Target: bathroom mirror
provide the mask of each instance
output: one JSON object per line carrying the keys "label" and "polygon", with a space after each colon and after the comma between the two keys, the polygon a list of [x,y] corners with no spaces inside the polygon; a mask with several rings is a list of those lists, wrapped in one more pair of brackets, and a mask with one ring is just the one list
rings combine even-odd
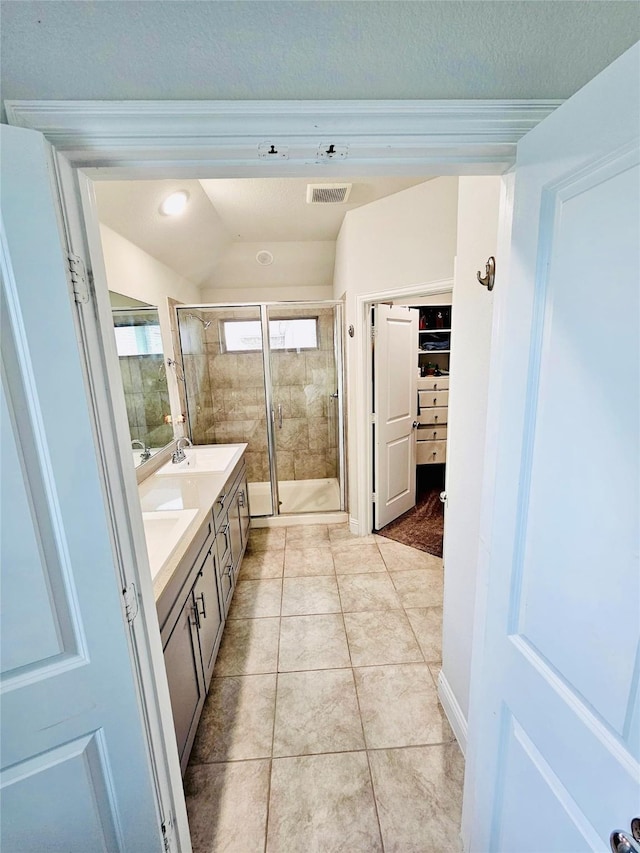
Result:
{"label": "bathroom mirror", "polygon": [[136,467],[146,461],[173,440],[173,430],[170,418],[171,414],[158,308],[111,292],[113,324],[127,411],[133,459]]}

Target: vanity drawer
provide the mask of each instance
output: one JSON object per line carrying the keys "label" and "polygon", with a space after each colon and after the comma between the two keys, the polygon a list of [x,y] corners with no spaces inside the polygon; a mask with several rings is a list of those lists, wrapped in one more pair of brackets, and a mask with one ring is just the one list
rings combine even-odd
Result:
{"label": "vanity drawer", "polygon": [[449,389],[449,376],[428,376],[418,378],[418,391],[440,391]]}
{"label": "vanity drawer", "polygon": [[447,424],[447,415],[448,409],[445,407],[434,407],[432,408],[421,408],[417,419],[419,424],[423,425],[442,424]]}
{"label": "vanity drawer", "polygon": [[427,464],[444,463],[446,460],[446,440],[436,441],[417,441],[417,445],[416,464]]}
{"label": "vanity drawer", "polygon": [[438,425],[434,424],[432,425],[423,425],[418,428],[417,433],[417,438],[418,442],[425,441],[446,440],[447,436],[447,425]]}
{"label": "vanity drawer", "polygon": [[419,407],[422,408],[447,406],[448,400],[449,390],[431,390],[429,391],[419,391],[418,395]]}

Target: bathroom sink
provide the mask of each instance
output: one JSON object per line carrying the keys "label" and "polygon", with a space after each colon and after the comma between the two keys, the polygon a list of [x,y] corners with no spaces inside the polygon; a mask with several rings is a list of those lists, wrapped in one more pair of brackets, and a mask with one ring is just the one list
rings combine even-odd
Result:
{"label": "bathroom sink", "polygon": [[225,471],[238,451],[238,445],[211,445],[194,448],[185,448],[186,459],[179,463],[174,463],[170,461],[157,470],[157,475],[164,476],[180,474],[211,473],[220,473]]}
{"label": "bathroom sink", "polygon": [[181,538],[198,512],[197,508],[167,511],[143,512],[143,519],[145,535],[152,577],[154,580],[162,566],[170,557],[179,543]]}

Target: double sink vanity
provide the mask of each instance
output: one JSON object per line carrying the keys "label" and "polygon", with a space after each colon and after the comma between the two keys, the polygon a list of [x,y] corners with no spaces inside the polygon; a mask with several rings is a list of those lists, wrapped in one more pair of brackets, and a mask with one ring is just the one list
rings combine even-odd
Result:
{"label": "double sink vanity", "polygon": [[246,444],[187,447],[185,461],[165,463],[138,486],[162,641],[181,767],[184,773],[210,682],[224,626],[247,542],[250,523],[246,471],[244,456]]}

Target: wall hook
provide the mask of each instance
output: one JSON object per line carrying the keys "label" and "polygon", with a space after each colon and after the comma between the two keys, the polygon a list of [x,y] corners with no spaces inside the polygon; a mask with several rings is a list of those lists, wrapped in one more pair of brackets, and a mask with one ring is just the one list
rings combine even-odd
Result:
{"label": "wall hook", "polygon": [[495,258],[492,256],[488,258],[485,267],[485,275],[483,278],[479,270],[477,273],[477,278],[480,284],[487,287],[488,291],[492,291],[495,283]]}

